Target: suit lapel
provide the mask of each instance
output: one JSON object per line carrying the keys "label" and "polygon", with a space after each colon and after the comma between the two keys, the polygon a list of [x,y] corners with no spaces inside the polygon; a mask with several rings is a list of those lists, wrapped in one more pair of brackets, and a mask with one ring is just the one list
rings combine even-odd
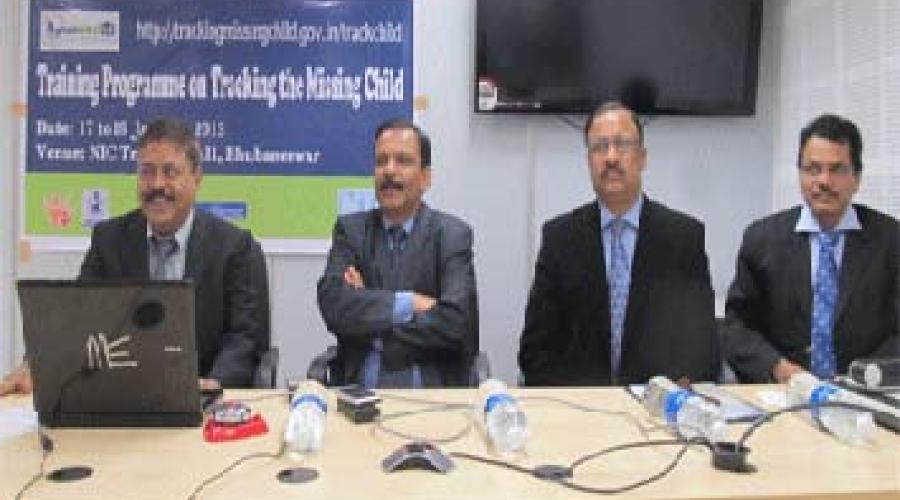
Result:
{"label": "suit lapel", "polygon": [[129,222],[126,228],[127,235],[120,249],[121,275],[126,278],[135,279],[149,279],[149,271],[147,233],[147,221],[138,210],[135,215]]}
{"label": "suit lapel", "polygon": [[[573,252],[572,262],[566,264],[584,263],[585,268],[574,270],[580,275],[583,271],[587,284],[587,292],[586,303],[603,311],[601,317],[609,319],[609,295],[605,263],[606,257],[603,249],[599,210],[596,203],[590,203],[581,208],[576,215],[576,221],[571,248]],[[600,339],[605,346],[609,347],[609,323],[596,331],[608,332],[604,339]]]}
{"label": "suit lapel", "polygon": [[800,233],[795,230],[801,209],[797,208],[793,217],[789,219],[789,227],[785,228],[787,232],[788,245],[786,245],[787,251],[785,262],[798,264],[793,266],[789,265],[791,276],[786,283],[794,290],[796,302],[799,308],[798,317],[805,318],[805,324],[809,325],[811,320],[812,287],[811,270],[811,259],[809,237],[808,233]]}
{"label": "suit lapel", "polygon": [[[414,280],[419,277],[436,275],[427,269],[422,269],[423,266],[435,266],[434,246],[429,245],[429,240],[433,237],[434,213],[428,206],[423,203],[416,217],[412,232],[408,237],[401,259],[402,263],[399,269],[402,273],[398,278],[398,284],[402,287],[412,287],[417,283],[411,282],[410,278]],[[426,252],[427,247],[430,251]]]}
{"label": "suit lapel", "polygon": [[203,262],[202,255],[205,255],[207,242],[208,221],[204,214],[199,210],[195,209],[192,228],[188,238],[185,258],[184,279],[194,279],[195,284],[199,287],[201,280],[197,278],[202,275],[202,266]]}
{"label": "suit lapel", "polygon": [[863,225],[863,231],[848,231],[845,236],[844,246],[842,256],[842,262],[840,266],[838,299],[834,319],[836,325],[848,303],[850,296],[854,291],[866,264],[864,256],[872,254],[866,249],[870,242],[870,236]]}
{"label": "suit lapel", "polygon": [[655,202],[645,197],[640,215],[638,231],[631,268],[630,282],[625,321],[623,327],[623,337],[622,341],[623,359],[627,350],[627,345],[634,344],[641,332],[633,327],[644,310],[650,288],[649,277],[654,275],[653,264],[661,260],[655,256],[655,252],[668,251],[662,244],[655,241],[660,231],[654,227],[657,222]]}

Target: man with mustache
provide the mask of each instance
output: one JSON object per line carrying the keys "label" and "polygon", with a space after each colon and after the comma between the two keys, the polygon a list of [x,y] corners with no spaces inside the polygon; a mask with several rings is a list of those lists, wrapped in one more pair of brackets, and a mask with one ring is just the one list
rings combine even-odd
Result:
{"label": "man with mustache", "polygon": [[[248,232],[194,207],[195,198],[203,177],[200,161],[200,147],[189,124],[173,119],[159,119],[149,123],[137,143],[137,192],[140,208],[96,225],[92,233],[90,247],[82,263],[79,279],[89,280],[154,279],[192,279],[196,284],[196,340],[201,389],[249,386],[258,360],[256,344],[262,334],[252,272],[252,260],[259,257],[257,244]],[[31,378],[26,364],[6,377],[0,385],[0,394],[31,392]]]}
{"label": "man with mustache", "polygon": [[862,165],[862,141],[858,129],[850,120],[824,113],[801,130],[798,157],[798,170],[803,203],[754,222],[745,230],[726,304],[726,334],[723,346],[728,360],[741,380],[749,382],[785,382],[796,372],[807,371],[826,379],[845,372],[850,362],[859,357],[900,355],[900,336],[898,332],[898,222],[891,217],[851,201],[860,184]]}
{"label": "man with mustache", "polygon": [[720,362],[714,319],[714,301],[704,244],[704,226],[696,219],[663,206],[642,193],[641,181],[646,162],[642,125],[633,111],[616,101],[600,105],[587,119],[584,131],[590,175],[597,199],[545,223],[520,341],[519,364],[526,385],[607,385],[645,383],[651,376],[666,375],[673,379],[715,380],[719,372]]}
{"label": "man with mustache", "polygon": [[469,380],[469,368],[478,348],[478,315],[471,228],[459,218],[430,208],[422,199],[431,182],[431,150],[429,137],[418,127],[405,119],[393,119],[380,124],[374,135],[374,181],[380,208],[339,217],[334,228],[332,244],[324,272],[318,283],[318,303],[324,322],[338,340],[337,374],[335,384],[354,383],[370,387],[425,387],[466,385]]}

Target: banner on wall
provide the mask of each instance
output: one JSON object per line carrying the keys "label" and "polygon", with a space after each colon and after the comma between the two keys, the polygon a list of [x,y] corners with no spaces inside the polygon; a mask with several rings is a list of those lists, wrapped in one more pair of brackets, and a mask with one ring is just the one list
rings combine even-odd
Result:
{"label": "banner on wall", "polygon": [[380,121],[395,116],[412,118],[412,0],[268,0],[147,0],[139,3],[116,0],[32,0],[30,14],[28,69],[28,102],[23,207],[25,233],[31,238],[86,236],[97,222],[137,207],[135,182],[136,140],[149,118],[172,115],[192,122],[202,145],[204,178],[197,202],[204,208],[229,219],[263,239],[293,240],[329,238],[336,214],[371,207],[372,132]]}

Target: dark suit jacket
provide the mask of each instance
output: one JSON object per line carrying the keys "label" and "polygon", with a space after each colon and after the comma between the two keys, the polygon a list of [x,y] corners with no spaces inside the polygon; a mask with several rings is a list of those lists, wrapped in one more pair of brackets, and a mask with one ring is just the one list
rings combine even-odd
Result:
{"label": "dark suit jacket", "polygon": [[[728,360],[741,381],[763,382],[772,380],[771,369],[781,356],[808,369],[811,337],[811,312],[812,296],[809,236],[794,231],[800,212],[800,206],[775,214],[753,223],[746,229],[737,260],[735,276],[729,291],[726,306],[726,330],[724,349]],[[862,230],[846,233],[839,280],[839,294],[833,335],[838,373],[845,372],[852,359],[873,355],[898,355],[898,251],[898,222],[890,217],[860,205],[855,205]]]}
{"label": "dark suit jacket", "polygon": [[[478,347],[478,315],[471,228],[462,220],[422,205],[402,255],[404,272],[394,289],[385,288],[383,276],[389,272],[381,266],[389,260],[383,258],[388,251],[381,213],[378,209],[340,217],[335,224],[332,245],[324,273],[318,284],[318,304],[325,323],[338,340],[339,356],[347,383],[359,382],[361,364],[375,336],[384,336],[383,365],[391,369],[400,369],[415,363],[437,369],[442,381],[424,380],[427,385],[467,385],[469,367]],[[413,291],[436,298],[437,306],[424,313],[415,313],[412,322],[394,326],[392,319],[395,289]],[[354,266],[362,275],[366,289],[355,289],[345,284],[343,276],[347,266]]]}
{"label": "dark suit jacket", "polygon": [[714,301],[704,244],[704,227],[697,220],[645,198],[640,215],[622,343],[622,354],[619,378],[612,377],[610,362],[610,312],[599,209],[596,202],[591,202],[545,223],[520,342],[519,365],[527,385],[582,385],[643,383],[656,374],[676,379],[685,376],[695,380],[716,380],[720,362],[714,319]]}
{"label": "dark suit jacket", "polygon": [[[193,280],[196,287],[195,313],[199,376],[217,379],[225,386],[234,387],[249,386],[257,361],[256,341],[261,332],[256,316],[257,298],[251,283],[250,264],[252,239],[249,233],[199,209],[195,209],[192,229],[187,244],[185,264],[185,278]],[[147,239],[147,221],[139,209],[101,223],[94,227],[90,247],[82,263],[79,279],[115,280],[120,279],[149,279]]]}

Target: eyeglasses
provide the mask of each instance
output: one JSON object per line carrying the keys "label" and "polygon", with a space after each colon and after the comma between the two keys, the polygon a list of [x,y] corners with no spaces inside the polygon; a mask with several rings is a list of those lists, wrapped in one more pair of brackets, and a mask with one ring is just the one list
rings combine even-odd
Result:
{"label": "eyeglasses", "polygon": [[399,153],[378,153],[375,157],[375,169],[383,169],[393,162],[393,165],[398,168],[405,168],[420,167],[420,162],[412,155],[401,152]]}
{"label": "eyeglasses", "polygon": [[817,177],[826,171],[833,176],[844,176],[848,175],[853,171],[853,167],[851,165],[843,164],[834,164],[826,166],[819,164],[809,164],[807,165],[801,165],[800,169],[803,174],[812,177]]}
{"label": "eyeglasses", "polygon": [[607,154],[613,147],[621,153],[629,153],[635,151],[641,146],[637,139],[624,138],[620,137],[616,137],[611,139],[602,138],[588,144],[589,153]]}
{"label": "eyeglasses", "polygon": [[137,175],[142,179],[146,180],[153,179],[161,173],[164,178],[168,180],[174,180],[179,178],[185,174],[186,170],[175,165],[171,164],[166,164],[161,166],[149,165],[139,165],[137,169]]}

